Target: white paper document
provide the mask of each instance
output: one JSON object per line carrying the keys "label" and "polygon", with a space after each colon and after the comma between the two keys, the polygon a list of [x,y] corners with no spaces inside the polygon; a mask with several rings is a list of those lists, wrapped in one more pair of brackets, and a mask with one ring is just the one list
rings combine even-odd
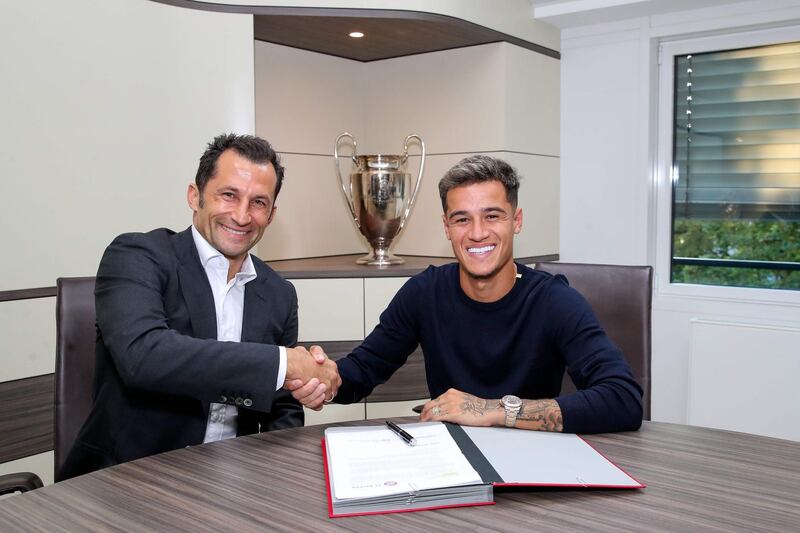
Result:
{"label": "white paper document", "polygon": [[333,494],[338,501],[353,498],[366,498],[398,494],[413,494],[420,490],[482,483],[481,478],[465,457],[443,424],[408,424],[401,426],[416,438],[417,446],[410,446],[397,435],[387,428],[378,426],[330,428],[325,431],[329,457],[336,457],[330,466]]}

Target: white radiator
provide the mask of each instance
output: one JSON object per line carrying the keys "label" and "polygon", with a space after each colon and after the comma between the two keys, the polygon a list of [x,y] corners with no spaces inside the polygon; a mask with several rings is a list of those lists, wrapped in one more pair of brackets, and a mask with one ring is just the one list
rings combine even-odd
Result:
{"label": "white radiator", "polygon": [[789,439],[800,441],[800,329],[761,325],[728,323],[694,319],[691,323],[689,378],[689,391],[687,419],[689,424]]}

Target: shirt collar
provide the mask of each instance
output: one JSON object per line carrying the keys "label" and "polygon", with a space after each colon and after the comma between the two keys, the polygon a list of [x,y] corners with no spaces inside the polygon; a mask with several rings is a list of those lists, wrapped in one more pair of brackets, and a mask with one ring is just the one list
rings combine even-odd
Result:
{"label": "shirt collar", "polygon": [[[191,227],[192,235],[201,263],[204,269],[208,267],[208,263],[215,258],[220,258],[229,264],[228,259],[220,252],[211,245],[200,233],[193,224]],[[241,269],[235,276],[238,278],[244,278],[249,281],[257,276],[250,254],[248,253],[242,265]]]}

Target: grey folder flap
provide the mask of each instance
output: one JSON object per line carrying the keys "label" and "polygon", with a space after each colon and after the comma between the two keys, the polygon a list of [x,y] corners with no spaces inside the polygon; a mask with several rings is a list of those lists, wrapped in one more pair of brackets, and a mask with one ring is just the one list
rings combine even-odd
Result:
{"label": "grey folder flap", "polygon": [[524,485],[633,488],[643,488],[642,484],[635,480],[606,458],[577,435],[492,427],[472,427],[462,426],[462,430],[482,453],[502,480],[499,484],[520,484]]}
{"label": "grey folder flap", "polygon": [[461,450],[464,455],[484,482],[489,483],[501,483],[503,480],[483,453],[467,434],[462,426],[447,422],[443,422],[450,434]]}

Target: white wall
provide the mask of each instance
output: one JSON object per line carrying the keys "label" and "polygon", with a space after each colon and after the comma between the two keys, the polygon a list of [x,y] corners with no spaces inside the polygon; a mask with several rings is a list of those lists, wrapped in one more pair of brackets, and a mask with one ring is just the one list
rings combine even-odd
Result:
{"label": "white wall", "polygon": [[[800,344],[800,329],[698,320],[691,322],[691,352],[688,409],[688,424],[742,431],[743,426],[749,432],[800,441],[800,425],[798,419],[796,402],[774,401],[774,390],[792,391],[796,386],[796,379],[800,372],[800,359],[797,348]],[[787,369],[776,373],[774,369]],[[748,384],[743,391],[742,383]],[[755,367],[760,371],[751,372]]]}
{"label": "white wall", "polygon": [[563,42],[561,78],[561,237],[560,254],[563,261],[633,264],[647,264],[647,222],[649,174],[648,169],[647,121],[648,105],[645,74],[648,66],[642,59],[642,41],[638,30],[613,32],[609,37],[590,40],[565,37]]}
{"label": "white wall", "polygon": [[[444,236],[437,185],[444,172],[467,154],[486,151],[511,162],[524,178],[519,200],[525,214],[525,227],[514,243],[517,257],[558,253],[558,152],[559,60],[512,45],[499,43],[364,63],[258,42],[256,46],[256,129],[283,153],[287,168],[285,191],[280,192],[277,217],[258,248],[260,258],[277,259],[366,252],[367,245],[355,228],[336,179],[332,155],[334,139],[345,129],[356,137],[359,154],[379,153],[400,154],[405,136],[417,132],[425,141],[428,155],[417,201],[408,223],[392,249],[398,254],[452,256],[451,246]],[[416,180],[419,147],[412,143],[407,170]],[[345,158],[340,165],[346,180],[352,166]]]}
{"label": "white wall", "polygon": [[[654,265],[656,261],[656,188],[658,59],[657,46],[660,42],[700,35],[723,33],[739,34],[755,28],[792,25],[800,23],[800,8],[795,1],[753,1],[724,6],[562,30],[561,179],[561,259],[571,261]],[[720,289],[712,293],[694,294],[669,290],[667,269],[656,269],[657,285],[653,306],[652,419],[686,424],[687,418],[692,344],[690,323],[694,319],[758,325],[794,328],[800,327],[800,295]],[[753,390],[751,383],[738,383],[738,391],[723,390],[720,394],[738,393],[771,399],[763,406],[768,409],[771,402],[796,402],[792,390],[773,390],[762,381],[761,390]],[[791,371],[791,364],[767,368],[753,364],[753,358],[737,360],[734,355],[727,364],[749,366],[737,375],[752,373],[777,375]],[[775,335],[774,342],[785,343],[786,336]],[[742,420],[741,431],[749,431],[746,420]],[[786,422],[800,426],[800,419]]]}
{"label": "white wall", "polygon": [[252,132],[254,128],[252,17],[181,9],[144,0],[73,1],[37,0],[22,2],[3,2],[0,18],[0,71],[4,80],[0,87],[0,143],[4,152],[0,165],[6,201],[0,213],[2,228],[15,228],[0,235],[0,248],[9,252],[18,260],[0,263],[0,290],[53,285],[56,276],[93,275],[104,247],[119,232],[149,229],[160,226],[184,228],[191,222],[185,202],[186,185],[193,179],[199,157],[210,137],[227,130]]}
{"label": "white wall", "polygon": [[288,258],[324,256],[359,252],[366,248],[352,222],[339,185],[335,177],[332,154],[334,141],[341,132],[348,130],[358,139],[363,139],[362,90],[358,82],[363,72],[364,63],[258,41],[255,41],[256,133],[271,142],[280,153],[286,171],[283,185],[277,201],[277,214],[257,247],[257,255],[266,260]]}
{"label": "white wall", "polygon": [[[0,134],[3,207],[0,211],[0,251],[0,291],[53,286],[58,276],[93,276],[104,248],[117,233],[165,227],[184,229],[192,220],[184,197],[206,143],[215,135],[227,131],[254,132],[253,17],[188,10],[143,0],[30,0],[1,3],[0,12]],[[0,303],[0,382],[54,372],[55,349],[54,298]],[[52,464],[52,455],[43,454],[43,464]],[[45,479],[52,479],[52,472],[41,472]]]}

